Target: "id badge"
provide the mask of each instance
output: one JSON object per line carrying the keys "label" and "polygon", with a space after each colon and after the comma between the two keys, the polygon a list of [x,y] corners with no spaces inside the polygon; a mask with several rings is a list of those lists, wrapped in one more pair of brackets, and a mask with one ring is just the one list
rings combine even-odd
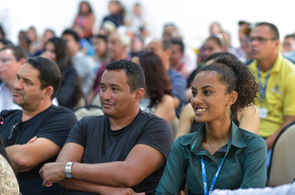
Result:
{"label": "id badge", "polygon": [[262,119],[266,119],[267,118],[268,110],[269,109],[263,108],[259,108],[259,112],[261,120]]}

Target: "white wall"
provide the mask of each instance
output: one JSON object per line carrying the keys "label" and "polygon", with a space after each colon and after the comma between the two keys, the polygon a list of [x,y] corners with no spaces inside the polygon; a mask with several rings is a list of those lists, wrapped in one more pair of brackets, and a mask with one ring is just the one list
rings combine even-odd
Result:
{"label": "white wall", "polygon": [[[237,22],[242,19],[251,22],[265,21],[273,23],[279,28],[282,40],[285,35],[295,32],[292,14],[294,13],[295,1],[293,0],[213,0],[121,0],[127,11],[131,11],[135,2],[140,2],[143,8],[143,12],[147,22],[148,28],[152,37],[161,37],[163,24],[167,22],[174,22],[180,29],[185,39],[186,43],[192,46],[198,46],[208,35],[208,30],[209,26],[212,21],[217,21],[221,23],[224,29],[231,33],[233,44],[238,46],[237,27]],[[24,0],[0,0],[0,23],[4,24],[9,38],[15,43],[17,43],[17,35],[20,30],[25,30],[32,25],[36,27],[39,35],[42,34],[45,28],[53,28],[59,36],[65,28],[70,27],[78,10],[78,5],[81,0]],[[95,30],[97,30],[103,17],[108,13],[108,4],[109,0],[89,0],[93,8],[96,17]]]}

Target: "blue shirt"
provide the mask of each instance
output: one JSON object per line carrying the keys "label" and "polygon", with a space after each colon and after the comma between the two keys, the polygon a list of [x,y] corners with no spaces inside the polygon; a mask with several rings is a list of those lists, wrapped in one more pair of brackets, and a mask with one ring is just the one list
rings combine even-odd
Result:
{"label": "blue shirt", "polygon": [[181,111],[183,106],[184,105],[186,104],[185,91],[186,90],[187,82],[185,78],[175,71],[174,71],[172,67],[170,67],[170,69],[168,72],[168,74],[171,80],[173,88],[172,91],[172,95],[178,98],[180,101],[181,102],[179,106],[176,110],[176,115],[179,116],[180,116]]}
{"label": "blue shirt", "polygon": [[[205,130],[205,125],[203,125],[197,132],[185,135],[177,139],[171,149],[165,170],[157,189],[156,194],[177,194],[182,183],[184,174],[186,173],[186,180],[189,190],[189,194],[204,194],[201,167],[201,156],[203,156],[206,166],[207,180],[208,186],[210,186],[213,178],[226,152],[227,145],[221,147],[218,151],[214,153],[212,158],[207,150],[204,150],[202,146],[203,138],[203,134]],[[265,141],[258,135],[237,127],[232,121],[230,139],[230,148],[216,182],[214,189],[226,189],[249,188],[260,188],[265,187],[267,174],[265,162],[266,162],[267,147]],[[194,142],[196,142],[195,146],[192,148]]]}

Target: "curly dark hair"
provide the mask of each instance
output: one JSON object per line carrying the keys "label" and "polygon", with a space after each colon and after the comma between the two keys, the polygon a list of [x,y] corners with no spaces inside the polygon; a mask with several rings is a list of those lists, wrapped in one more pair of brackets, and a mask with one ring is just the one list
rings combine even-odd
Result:
{"label": "curly dark hair", "polygon": [[238,111],[239,111],[246,107],[250,106],[255,103],[259,89],[258,85],[253,74],[250,72],[249,68],[240,61],[232,58],[228,56],[224,56],[216,60],[210,65],[206,66],[199,70],[197,74],[201,72],[208,71],[216,71],[219,75],[219,81],[227,86],[227,90],[226,93],[230,93],[235,90],[238,94],[237,100],[231,107],[231,111],[234,115]]}
{"label": "curly dark hair", "polygon": [[153,107],[156,104],[161,101],[162,97],[166,94],[171,95],[172,93],[172,86],[171,81],[167,72],[160,58],[156,53],[152,52],[150,52],[143,51],[137,53],[132,57],[137,56],[139,59],[140,64],[144,71],[146,79],[146,83],[147,89],[151,102],[149,106],[149,108]]}

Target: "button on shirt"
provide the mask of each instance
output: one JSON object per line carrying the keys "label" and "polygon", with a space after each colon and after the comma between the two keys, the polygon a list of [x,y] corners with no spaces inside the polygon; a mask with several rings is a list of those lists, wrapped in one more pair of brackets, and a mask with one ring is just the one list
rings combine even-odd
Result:
{"label": "button on shirt", "polygon": [[[208,151],[203,149],[202,145],[205,128],[204,124],[197,132],[182,136],[175,142],[171,149],[164,173],[158,186],[156,194],[177,194],[183,181],[183,176],[186,172],[186,180],[189,190],[189,194],[204,194],[201,167],[201,156],[203,156],[206,165],[207,185],[210,186],[214,176],[225,154],[228,145],[222,147],[211,157]],[[231,128],[229,153],[227,155],[216,182],[214,189],[223,189],[254,188],[265,187],[267,173],[265,164],[266,160],[267,149],[265,141],[259,136],[238,127],[232,122]]]}

